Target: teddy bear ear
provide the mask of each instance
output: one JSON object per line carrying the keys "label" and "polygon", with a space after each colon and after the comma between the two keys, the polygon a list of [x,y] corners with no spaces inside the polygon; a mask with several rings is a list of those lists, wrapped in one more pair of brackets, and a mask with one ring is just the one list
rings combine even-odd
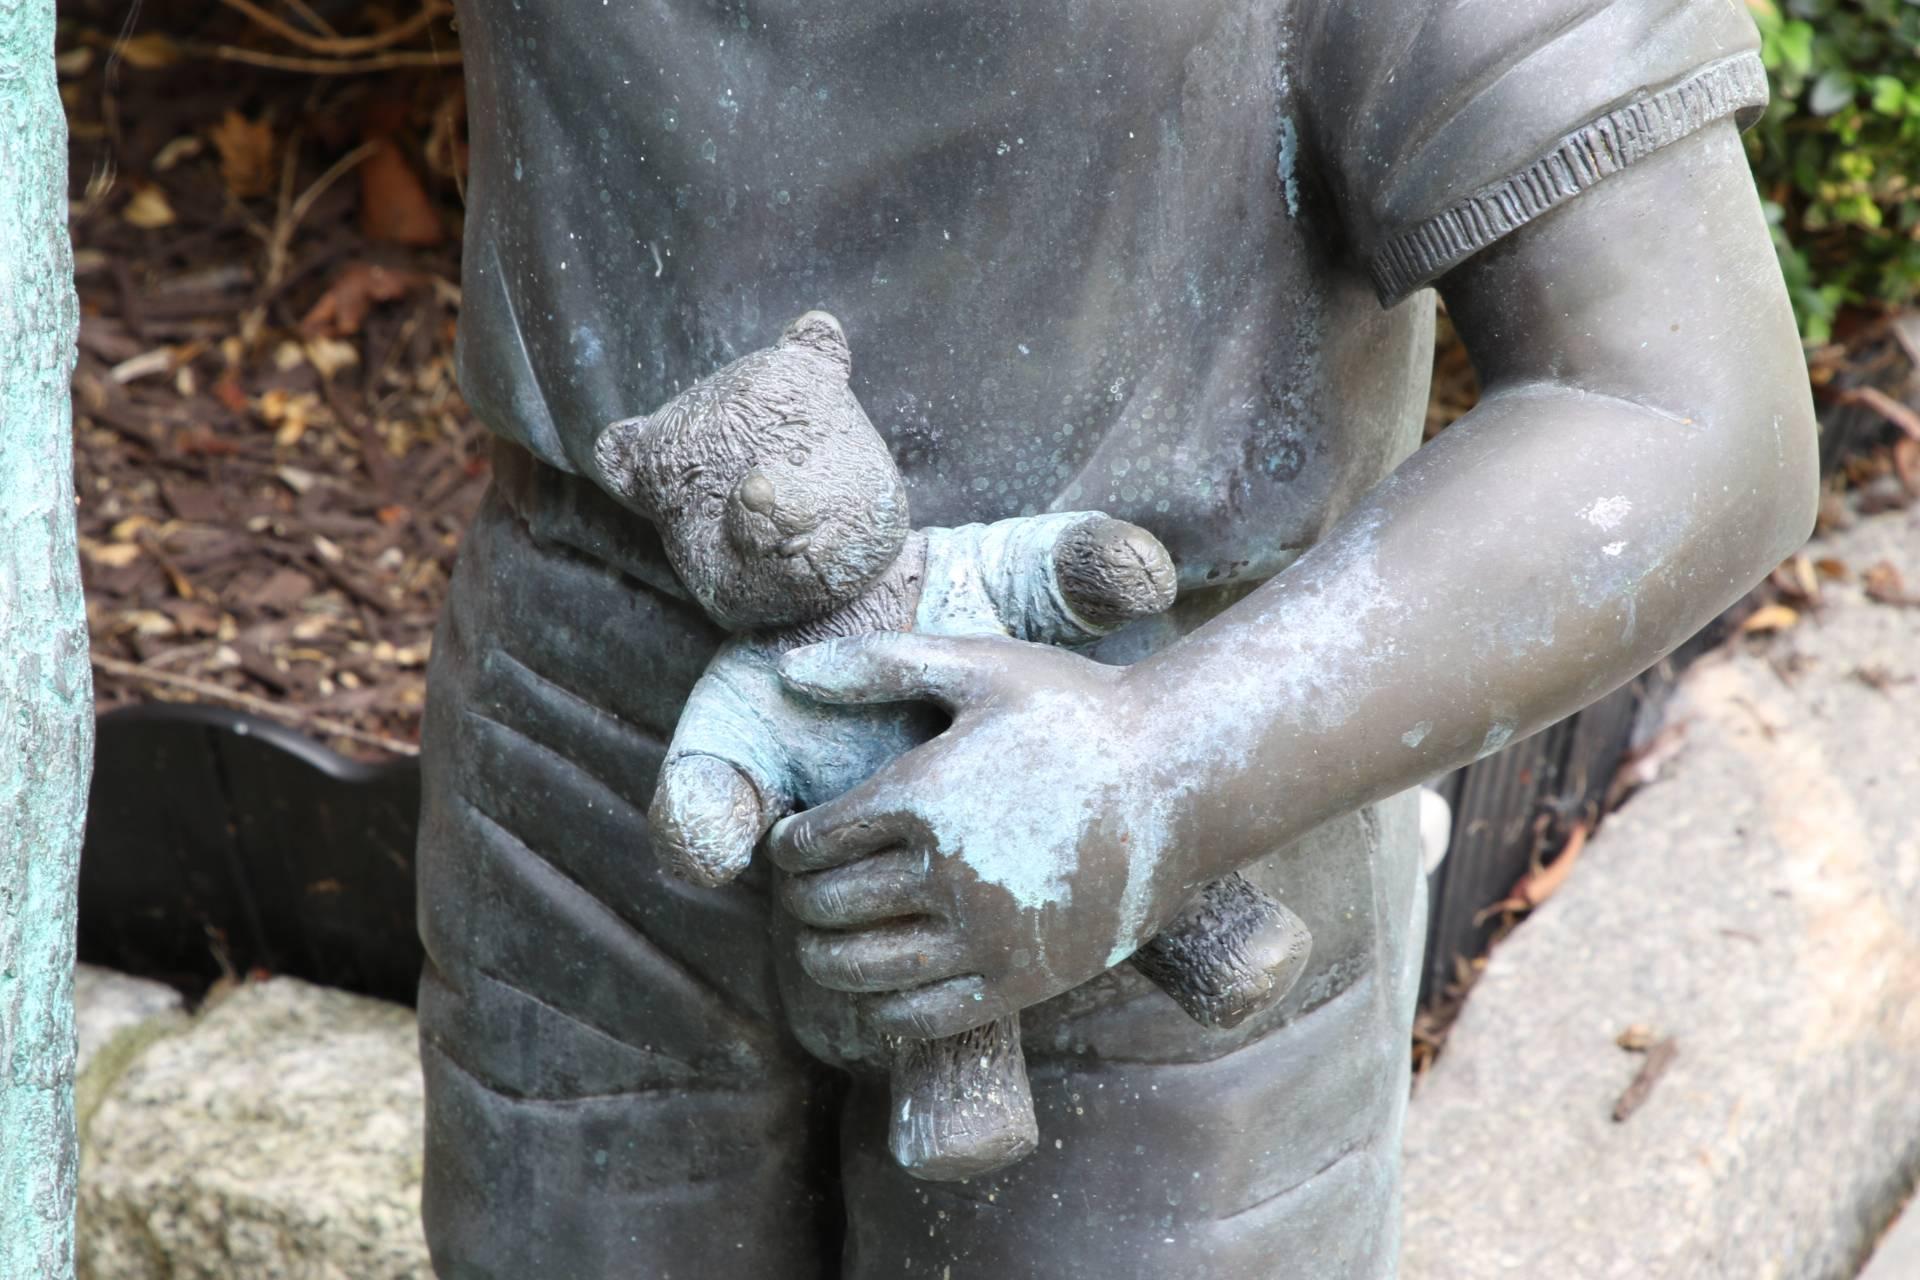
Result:
{"label": "teddy bear ear", "polygon": [[600,432],[594,443],[594,462],[601,484],[617,498],[651,518],[654,514],[647,486],[642,483],[638,461],[650,446],[656,425],[651,416],[641,416],[612,422]]}
{"label": "teddy bear ear", "polygon": [[850,374],[851,366],[850,349],[842,326],[835,317],[825,311],[815,310],[804,313],[787,326],[780,341],[782,347],[799,348],[827,357],[840,366],[844,373]]}

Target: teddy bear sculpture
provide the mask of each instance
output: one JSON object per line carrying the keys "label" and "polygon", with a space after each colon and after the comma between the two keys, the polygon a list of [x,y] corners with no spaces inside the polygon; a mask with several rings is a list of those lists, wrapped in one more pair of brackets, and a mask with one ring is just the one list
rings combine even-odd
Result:
{"label": "teddy bear sculpture", "polygon": [[[882,630],[1007,637],[1037,643],[1078,646],[1171,605],[1176,584],[1169,554],[1147,531],[1096,512],[1054,513],[952,529],[910,529],[904,482],[886,446],[850,390],[851,351],[836,319],[811,311],[789,325],[776,346],[744,356],[691,386],[653,414],[612,423],[597,438],[594,461],[609,489],[657,525],[680,581],[716,622],[734,632],[690,693],[665,759],[649,814],[653,846],[676,874],[705,887],[723,884],[745,871],[755,847],[776,819],[839,795],[943,727],[935,709],[913,704],[830,706],[796,695],[780,677],[782,655],[804,645]],[[1038,1143],[1016,1014],[955,1037],[891,1044],[892,1154],[909,1173],[939,1181],[979,1175],[1020,1158]],[[1182,915],[1133,955],[1132,962],[1204,1025],[1231,1026],[1282,998],[1305,966],[1312,938],[1299,918],[1236,873],[1205,887]]]}

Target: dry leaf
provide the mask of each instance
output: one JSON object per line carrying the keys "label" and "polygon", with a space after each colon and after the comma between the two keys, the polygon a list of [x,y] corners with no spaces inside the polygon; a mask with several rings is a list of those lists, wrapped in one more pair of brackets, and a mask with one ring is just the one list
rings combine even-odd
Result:
{"label": "dry leaf", "polygon": [[240,385],[234,372],[230,370],[222,374],[212,387],[212,391],[216,399],[231,412],[242,413],[248,409],[249,403],[246,393]]}
{"label": "dry leaf", "polygon": [[300,322],[302,332],[310,336],[344,337],[357,332],[374,304],[399,298],[427,281],[428,277],[419,272],[395,270],[365,262],[354,262],[345,267]]}
{"label": "dry leaf", "polygon": [[83,537],[79,541],[81,551],[88,561],[104,568],[125,568],[137,561],[144,552],[140,544],[128,542],[103,544],[95,540]]}
{"label": "dry leaf", "polygon": [[1850,575],[1846,564],[1836,558],[1826,557],[1815,561],[1815,568],[1822,577],[1837,581],[1845,581]]}
{"label": "dry leaf", "polygon": [[62,52],[56,56],[55,63],[58,73],[63,76],[82,76],[91,68],[94,58],[94,49],[89,46],[81,46]]}
{"label": "dry leaf", "polygon": [[157,529],[156,523],[149,516],[137,514],[116,522],[109,530],[109,537],[116,542],[126,542],[135,540],[144,531]]}
{"label": "dry leaf", "polygon": [[282,568],[276,570],[265,582],[254,595],[254,602],[264,607],[286,612],[307,599],[314,592],[314,583],[308,576],[292,569]]}
{"label": "dry leaf", "polygon": [[1891,562],[1883,560],[1868,568],[1863,574],[1862,581],[1865,594],[1874,601],[1885,604],[1903,606],[1920,606],[1920,597],[1908,592],[1901,574]]}
{"label": "dry leaf", "polygon": [[1797,554],[1789,562],[1797,585],[1802,595],[1815,604],[1819,603],[1820,595],[1819,580],[1810,558],[1804,554]]}
{"label": "dry leaf", "polygon": [[1573,828],[1562,852],[1547,866],[1530,871],[1519,880],[1509,896],[1531,908],[1543,904],[1566,882],[1583,850],[1590,828],[1584,823]]}
{"label": "dry leaf", "polygon": [[205,144],[200,137],[193,135],[184,135],[167,142],[155,156],[152,167],[155,172],[167,172],[183,161],[197,156],[204,150]]}
{"label": "dry leaf", "polygon": [[155,185],[143,185],[137,189],[122,211],[122,217],[130,224],[143,229],[153,229],[168,226],[175,222],[175,214],[163,191]]}
{"label": "dry leaf", "polygon": [[163,34],[149,33],[123,39],[115,47],[115,55],[134,68],[145,70],[161,69],[175,64],[180,58],[179,49],[172,39]]}
{"label": "dry leaf", "polygon": [[1612,811],[1634,790],[1657,781],[1666,765],[1678,756],[1684,747],[1689,721],[1680,720],[1664,726],[1653,737],[1629,752],[1619,765],[1609,785],[1603,811]]}
{"label": "dry leaf", "polygon": [[1655,1034],[1652,1028],[1645,1024],[1635,1023],[1622,1030],[1616,1038],[1616,1044],[1621,1048],[1630,1052],[1645,1052],[1654,1042]]}
{"label": "dry leaf", "polygon": [[274,140],[272,128],[265,119],[253,121],[230,109],[208,133],[219,155],[222,178],[229,192],[239,200],[267,195],[275,185]]}
{"label": "dry leaf", "polygon": [[174,621],[165,614],[154,610],[133,610],[120,613],[119,618],[123,628],[130,629],[143,636],[154,637],[168,637],[177,634],[178,628]]}
{"label": "dry leaf", "polygon": [[388,138],[360,165],[362,228],[368,239],[418,247],[429,247],[439,244],[446,233],[439,215],[418,176],[394,142]]}
{"label": "dry leaf", "polygon": [[307,359],[324,378],[330,378],[343,369],[359,363],[359,350],[350,343],[336,339],[324,337],[315,337],[307,341],[304,348]]}
{"label": "dry leaf", "polygon": [[1474,918],[1476,924],[1503,912],[1529,911],[1543,904],[1566,882],[1582,852],[1591,830],[1590,824],[1583,822],[1572,828],[1563,850],[1553,862],[1545,866],[1534,866],[1517,880],[1505,898],[1477,912]]}
{"label": "dry leaf", "polygon": [[1769,604],[1758,609],[1741,624],[1740,630],[1744,633],[1762,633],[1784,630],[1792,627],[1799,621],[1800,613],[1793,608],[1783,604]]}
{"label": "dry leaf", "polygon": [[265,423],[276,427],[276,444],[282,447],[290,447],[298,442],[318,413],[320,408],[318,395],[310,392],[292,393],[283,388],[271,388],[262,394],[253,406]]}
{"label": "dry leaf", "polygon": [[108,372],[108,377],[114,383],[123,385],[141,378],[166,373],[174,367],[176,352],[170,347],[161,347],[147,351],[116,364]]}

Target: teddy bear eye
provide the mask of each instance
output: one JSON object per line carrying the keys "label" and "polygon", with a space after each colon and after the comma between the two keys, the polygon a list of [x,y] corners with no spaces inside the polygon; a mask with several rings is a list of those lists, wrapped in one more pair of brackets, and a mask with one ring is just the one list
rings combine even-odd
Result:
{"label": "teddy bear eye", "polygon": [[788,452],[787,460],[790,465],[798,467],[804,464],[809,456],[809,450],[804,446],[796,446]]}
{"label": "teddy bear eye", "polygon": [[725,502],[725,496],[718,492],[709,492],[701,497],[701,506],[706,516],[711,517],[718,517],[723,513]]}

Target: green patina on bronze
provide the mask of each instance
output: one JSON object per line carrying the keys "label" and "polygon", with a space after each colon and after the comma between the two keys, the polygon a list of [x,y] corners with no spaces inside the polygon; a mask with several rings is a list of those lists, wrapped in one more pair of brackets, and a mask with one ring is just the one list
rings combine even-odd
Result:
{"label": "green patina on bronze", "polygon": [[53,0],[0,0],[0,816],[0,1125],[0,1276],[58,1280],[72,1275],[76,1150],[72,1090],[75,1054],[72,1003],[76,878],[92,751],[91,685],[72,507],[69,388],[77,320],[66,218],[66,128],[55,81]]}

